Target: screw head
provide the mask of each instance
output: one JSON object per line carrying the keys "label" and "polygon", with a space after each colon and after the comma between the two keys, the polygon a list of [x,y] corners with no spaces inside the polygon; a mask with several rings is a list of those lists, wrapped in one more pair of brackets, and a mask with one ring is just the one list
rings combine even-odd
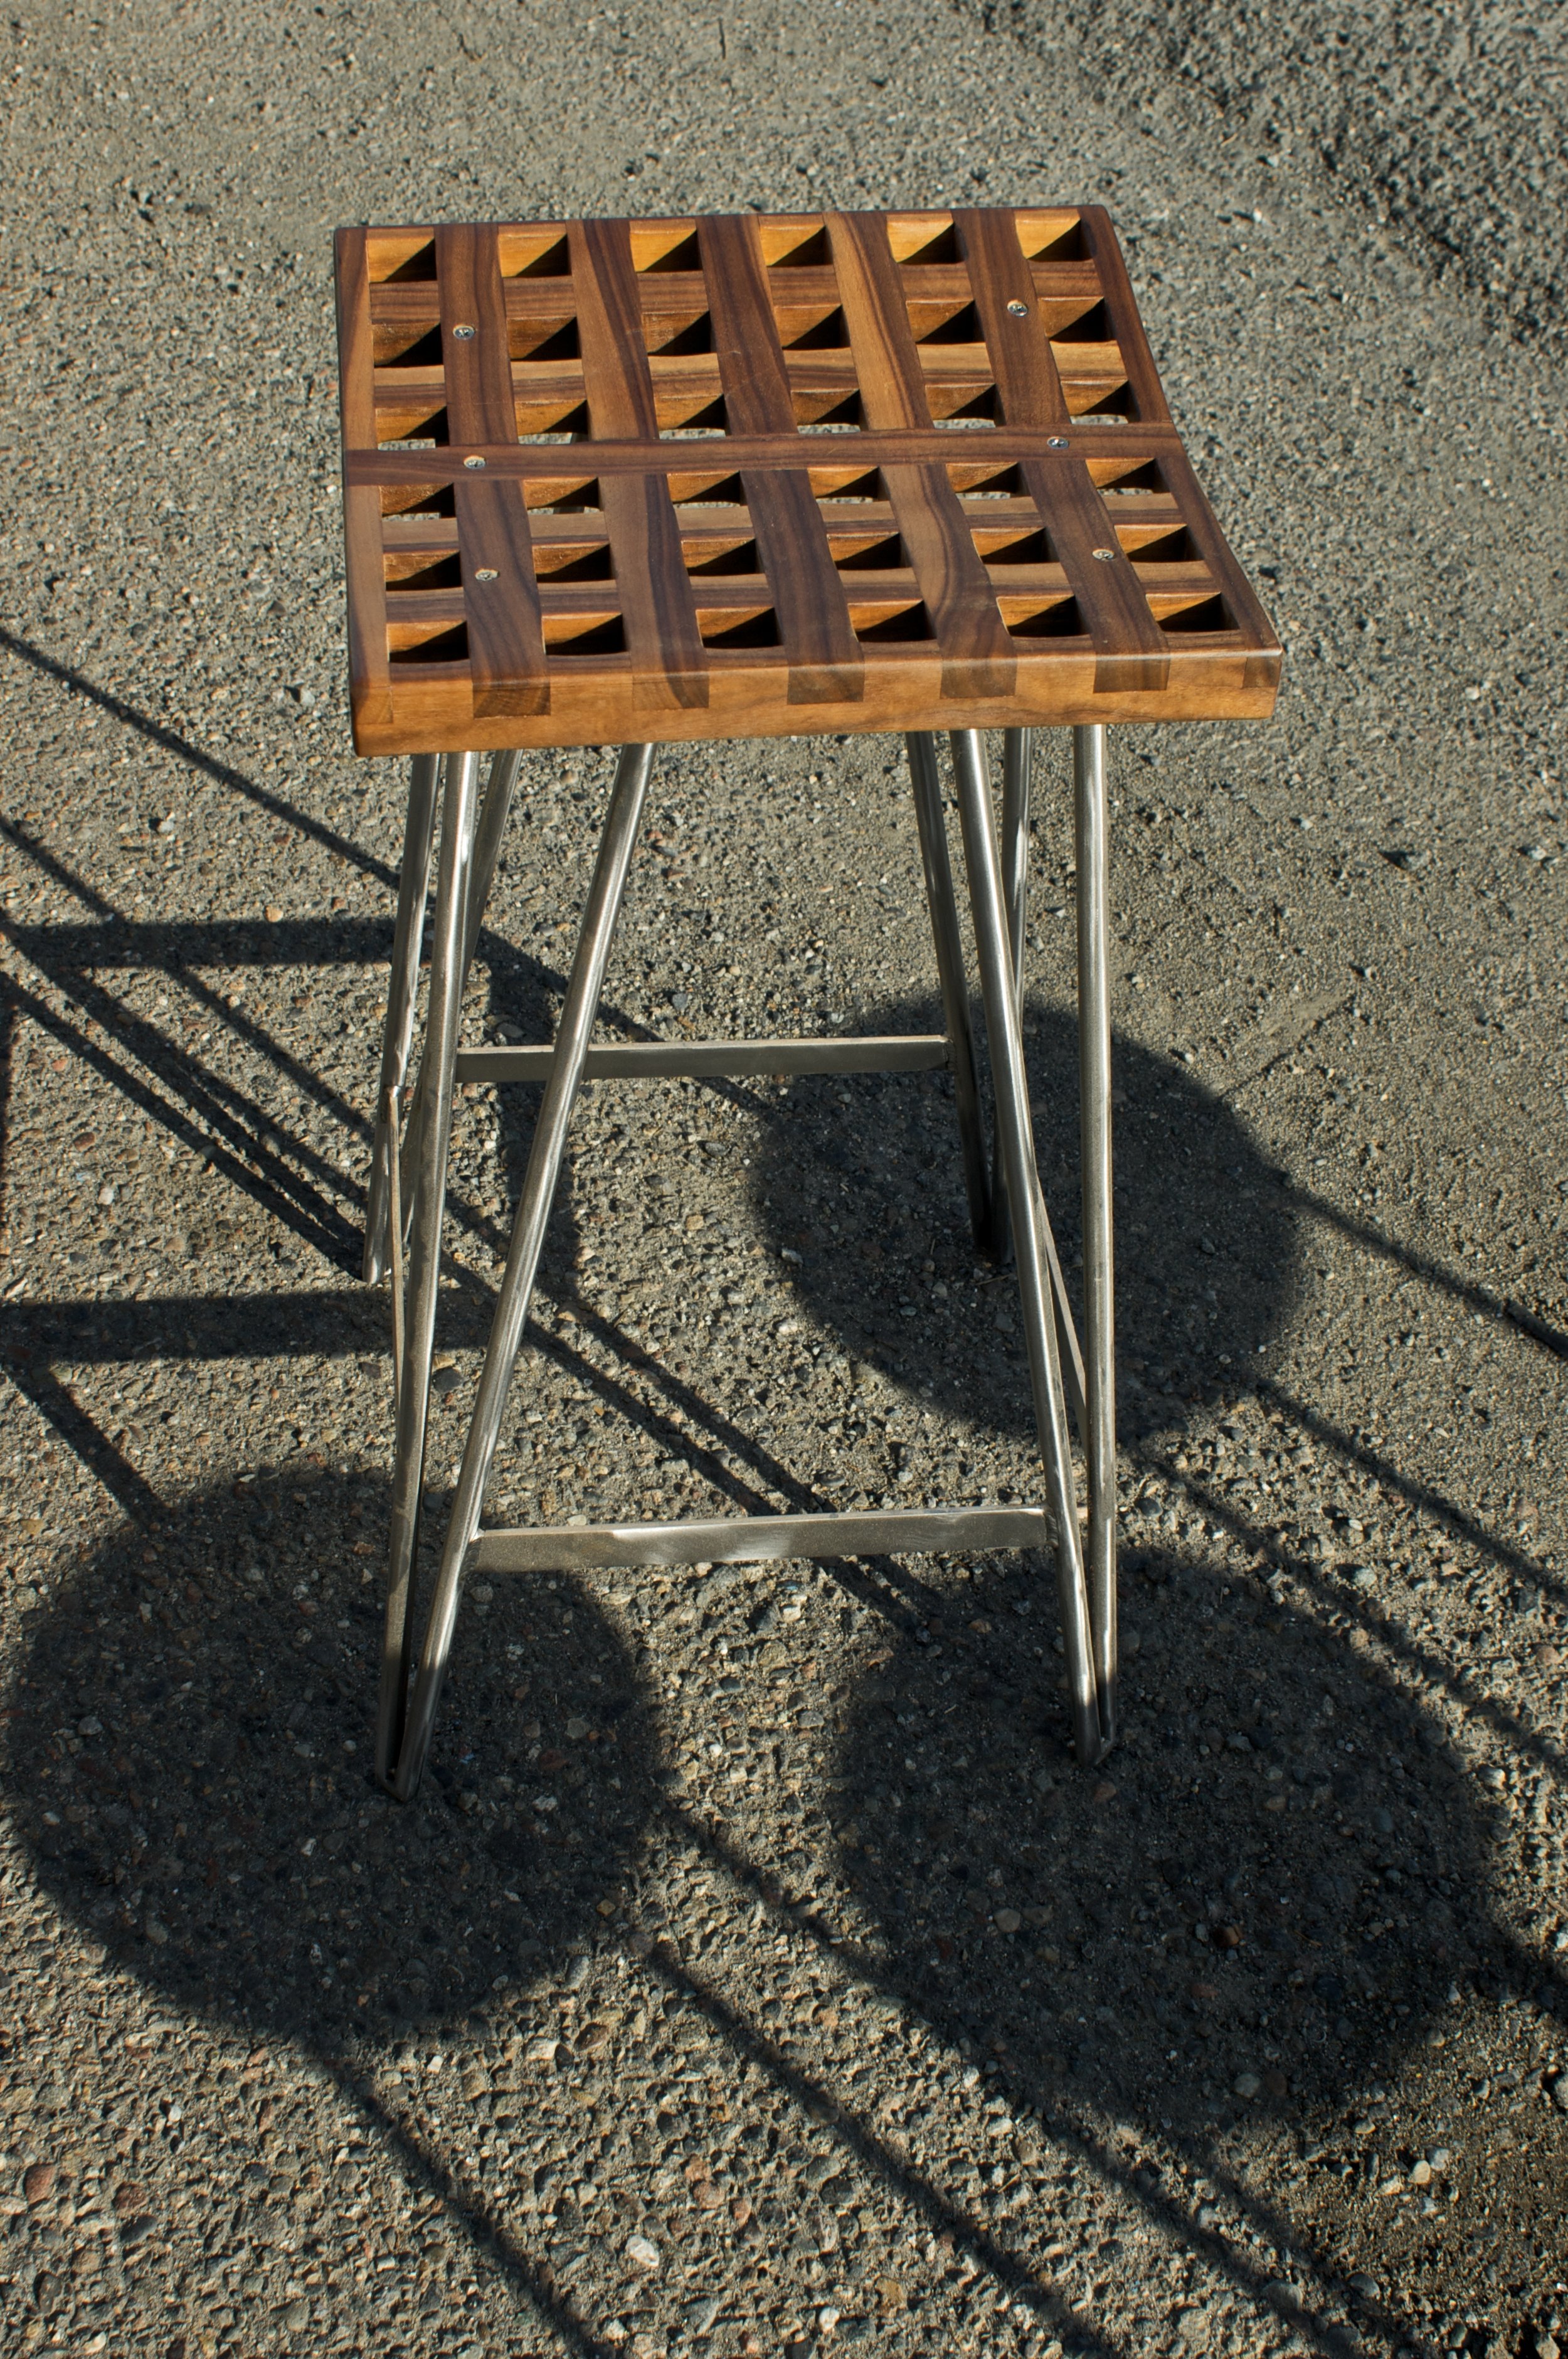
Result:
{"label": "screw head", "polygon": [[465,467],[471,470],[481,469],[485,467],[486,462],[482,456],[477,455],[469,455],[463,462]]}
{"label": "screw head", "polygon": [[1068,438],[1058,436],[1047,437],[1047,447],[1054,449],[1065,449],[1069,447]]}
{"label": "screw head", "polygon": [[1119,553],[1117,549],[1107,548],[1098,548],[1092,551],[1093,558],[1101,561],[1114,561]]}
{"label": "screw head", "polygon": [[1017,298],[1008,301],[1007,308],[1009,314],[1016,318],[1022,318],[1027,316],[1030,308],[1026,302]]}
{"label": "screw head", "polygon": [[461,324],[454,327],[452,332],[455,339],[461,341],[472,340],[477,332],[471,324]]}
{"label": "screw head", "polygon": [[479,582],[488,582],[495,581],[498,577],[496,569],[489,568],[480,568],[475,571],[474,580]]}

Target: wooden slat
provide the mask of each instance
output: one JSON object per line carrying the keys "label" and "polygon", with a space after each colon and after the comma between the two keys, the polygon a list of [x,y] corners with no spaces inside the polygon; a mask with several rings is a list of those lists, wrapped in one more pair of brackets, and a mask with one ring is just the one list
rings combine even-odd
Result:
{"label": "wooden slat", "polygon": [[[1099,495],[1080,461],[1069,451],[1054,463],[1031,460],[1022,471],[1031,495],[1050,518],[1049,538],[1068,578],[1096,652],[1095,687],[1108,693],[1161,690],[1167,684],[1170,649],[1130,561],[1120,549]],[[1109,559],[1096,558],[1095,549],[1109,549]]]}
{"label": "wooden slat", "polygon": [[[972,290],[993,373],[1002,417],[1009,425],[1060,429],[1069,417],[1067,401],[1047,335],[1043,329],[1033,276],[1020,243],[1015,219],[1011,213],[991,209],[966,209],[955,214],[955,226],[968,264]],[[1008,309],[1010,303],[1022,307],[1017,313]]]}
{"label": "wooden slat", "polygon": [[455,493],[473,706],[476,718],[541,714],[550,710],[550,691],[527,513],[516,481],[481,479],[458,483]]}
{"label": "wooden slat", "polygon": [[[925,607],[941,656],[944,695],[1005,696],[1015,676],[1015,653],[945,465],[884,466],[883,480],[910,562],[920,581]],[[914,432],[930,420],[924,379],[882,216],[830,214],[828,231],[849,341],[860,383],[864,424],[871,432]]]}
{"label": "wooden slat", "polygon": [[[527,515],[521,484],[515,478],[468,475],[454,486],[473,713],[477,719],[533,716],[548,711],[550,699]],[[449,438],[459,443],[508,440],[515,435],[506,310],[494,230],[481,226],[441,226],[435,234]]]}
{"label": "wooden slat", "polygon": [[437,229],[435,240],[441,319],[442,363],[449,440],[456,445],[513,441],[516,431],[505,309],[493,230],[479,225],[449,225]]}
{"label": "wooden slat", "polygon": [[1170,417],[1114,228],[1104,208],[1086,205],[1080,216],[1080,231],[1100,279],[1102,294],[1116,342],[1125,365],[1136,417],[1141,425],[1169,423]]}
{"label": "wooden slat", "polygon": [[882,215],[834,213],[827,217],[828,234],[860,394],[862,424],[872,432],[918,432],[933,424],[919,353],[911,331],[897,266],[889,245],[886,221]]}
{"label": "wooden slat", "polygon": [[[351,690],[356,730],[391,727],[393,716],[385,613],[385,569],[382,551],[380,498],[375,488],[344,482],[344,506]],[[366,234],[362,229],[343,229],[336,237],[336,297],[341,388],[341,424],[345,462],[351,449],[374,450],[376,436],[371,362],[372,332]]]}
{"label": "wooden slat", "polygon": [[643,333],[640,288],[632,255],[629,225],[623,221],[572,223],[568,236],[580,354],[590,433],[595,440],[657,441],[659,429]]}
{"label": "wooden slat", "polygon": [[[852,479],[891,463],[921,463],[935,451],[951,465],[974,461],[992,471],[1051,451],[1051,440],[1042,430],[1002,427],[918,432],[822,432],[782,446],[777,438],[759,436],[718,439],[710,445],[666,437],[654,443],[622,440],[584,444],[509,442],[460,449],[352,451],[345,459],[352,479],[388,485],[438,486],[460,478],[469,455],[482,456],[492,470],[559,484],[562,496],[586,481],[601,481],[609,473],[661,470],[672,477],[712,484],[745,469],[807,465],[814,474],[836,466]],[[1069,446],[1082,456],[1102,456],[1133,463],[1179,447],[1175,429],[1121,429],[1098,426],[1068,428]],[[582,451],[591,448],[590,469],[584,469]]]}
{"label": "wooden slat", "polygon": [[[863,663],[809,480],[804,472],[760,471],[742,477],[742,487],[762,563],[773,590],[775,622],[789,673],[788,699],[801,704],[859,699],[863,688]],[[723,385],[727,424],[735,432],[788,438],[795,433],[794,397],[775,324],[754,216],[725,216],[704,222],[698,228],[716,355]]]}
{"label": "wooden slat", "polygon": [[[639,476],[618,475],[602,486],[601,502],[611,549],[625,642],[632,662],[637,701],[650,708],[701,708],[708,702],[707,661],[667,484],[659,473],[644,472]],[[571,223],[569,236],[579,339],[591,434],[657,444],[659,431],[641,326],[641,302],[628,223],[619,221]]]}

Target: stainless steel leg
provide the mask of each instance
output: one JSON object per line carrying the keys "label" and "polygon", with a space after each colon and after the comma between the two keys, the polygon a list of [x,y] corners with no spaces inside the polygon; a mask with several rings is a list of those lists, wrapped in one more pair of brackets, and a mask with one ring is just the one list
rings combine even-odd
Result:
{"label": "stainless steel leg", "polygon": [[[1013,979],[1022,1017],[1023,959],[1029,847],[1029,821],[1033,732],[1022,728],[1004,731],[1001,854],[1004,897],[1012,957]],[[1011,1250],[1011,1229],[1005,1190],[998,1189],[994,1200],[996,1258],[1005,1262]],[[1002,1159],[993,1111],[992,1171],[1000,1171]]]}
{"label": "stainless steel leg", "polygon": [[422,934],[435,820],[438,756],[420,755],[411,761],[408,801],[397,904],[367,1205],[363,1275],[368,1283],[378,1283],[385,1273],[387,1251],[388,1124],[405,1084],[412,1042]]}
{"label": "stainless steel leg", "polygon": [[953,733],[952,746],[1002,1155],[1016,1241],[1016,1256],[1035,1409],[1050,1505],[1056,1526],[1059,1593],[1075,1742],[1081,1763],[1093,1763],[1103,1748],[1064,1386],[1044,1239],[1044,1205],[1037,1179],[1016,988],[983,743],[979,732]]}
{"label": "stainless steel leg", "polygon": [[929,733],[911,733],[906,739],[916,819],[953,1079],[972,1231],[977,1250],[987,1255],[993,1249],[994,1212],[976,1068],[968,985],[934,739]]}
{"label": "stainless steel leg", "polygon": [[1086,1451],[1088,1483],[1087,1582],[1102,1729],[1108,1744],[1116,1735],[1118,1669],[1116,1448],[1110,1042],[1108,865],[1104,726],[1074,728],[1074,769],[1077,880],[1078,1002],[1085,1325]]}
{"label": "stainless steel leg", "polygon": [[433,1078],[424,1095],[424,1115],[409,1139],[414,1163],[413,1208],[402,1364],[398,1372],[388,1582],[376,1746],[377,1776],[386,1781],[396,1764],[401,1740],[412,1629],[413,1582],[425,1454],[429,1377],[438,1291],[441,1238],[461,995],[462,925],[472,840],[476,756],[447,756],[438,893],[423,1067]]}
{"label": "stainless steel leg", "polygon": [[[459,988],[460,1004],[472,962],[521,764],[521,752],[503,749],[492,756],[467,875],[463,917],[461,973]],[[425,1099],[429,1084],[429,1069],[421,1064],[407,1123],[411,1137],[423,1120]],[[412,1202],[406,1209],[406,1221],[412,1216]]]}
{"label": "stainless steel leg", "polygon": [[1012,956],[1014,987],[1022,1003],[1029,846],[1030,806],[1033,732],[1027,729],[1007,729],[1004,734],[1001,853],[1003,889]]}
{"label": "stainless steel leg", "polygon": [[478,1527],[483,1495],[562,1163],[570,1117],[579,1086],[652,767],[653,747],[627,746],[621,755],[537,1123],[464,1452],[415,1685],[392,1786],[400,1799],[411,1797],[422,1775],[449,1662],[468,1547]]}

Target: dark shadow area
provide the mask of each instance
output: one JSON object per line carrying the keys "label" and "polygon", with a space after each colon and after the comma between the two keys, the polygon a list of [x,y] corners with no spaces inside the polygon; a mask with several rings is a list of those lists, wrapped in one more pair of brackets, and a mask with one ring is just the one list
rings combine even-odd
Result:
{"label": "dark shadow area", "polygon": [[[1187,2191],[1135,2155],[1147,2141],[1173,2140],[1251,2221],[1266,2249],[1297,2254],[1333,2282],[1375,2180],[1410,2166],[1428,2138],[1459,2133],[1469,2093],[1461,2060],[1442,2058],[1459,1990],[1519,1994],[1545,2017],[1568,2016],[1563,1965],[1509,1929],[1506,1830],[1434,1722],[1327,1630],[1238,1571],[1155,1554],[1123,1582],[1130,1658],[1124,1740],[1099,1775],[1076,1770],[1066,1748],[1055,1656],[1033,1642],[1040,1617],[1036,1576],[1018,1560],[991,1560],[948,1588],[925,1646],[903,1641],[849,1704],[834,1824],[846,1875],[888,1942],[881,1976],[1009,2091],[1200,2246],[1224,2250],[1187,2217]],[[1387,2321],[1439,2310],[1463,2291],[1463,2255],[1412,2207],[1388,2216],[1378,2256]],[[1234,2141],[1271,2122],[1300,2140],[1272,2206],[1247,2194]],[[1550,2250],[1556,2190],[1538,2178],[1517,2226],[1524,2252]],[[1369,2138],[1354,2125],[1384,2082],[1407,2092],[1391,2146],[1374,2102]],[[1293,2314],[1281,2287],[1260,2281],[1250,2287],[1284,2318]]]}
{"label": "dark shadow area", "polygon": [[16,1821],[44,1887],[132,1973],[184,2008],[294,2037],[324,2051],[483,2006],[499,1975],[525,1983],[601,1921],[597,1907],[624,1887],[656,1791],[656,1740],[639,1674],[620,1638],[569,1581],[470,1595],[430,1771],[416,1804],[394,1806],[371,1783],[370,1744],[381,1633],[379,1589],[361,1570],[381,1567],[385,1485],[307,1472],[193,1499],[151,1537],[120,1533],[32,1614],[9,1692],[5,1774]]}
{"label": "dark shadow area", "polygon": [[[951,1081],[940,1074],[805,1078],[766,1105],[772,1119],[752,1173],[762,1224],[801,1258],[799,1284],[815,1314],[837,1330],[847,1350],[898,1375],[940,1410],[1016,1433],[1032,1429],[1014,1277],[1004,1269],[976,1302],[972,1281],[987,1275],[969,1241]],[[1297,1220],[1278,1178],[1231,1110],[1172,1060],[1122,1039],[1115,1043],[1118,1322],[1121,1430],[1129,1439],[1188,1414],[1193,1404],[1248,1385],[1257,1348],[1287,1316],[1294,1295]],[[1032,1003],[1024,1027],[1041,1179],[1069,1288],[1081,1318],[1076,1026],[1065,1011]],[[903,1001],[863,1012],[860,1029],[880,1033],[940,1030],[940,1012],[927,1002]]]}
{"label": "dark shadow area", "polygon": [[[1261,2104],[1306,2111],[1368,2071],[1392,2071],[1426,2032],[1457,1973],[1509,1969],[1475,1902],[1489,1883],[1491,1843],[1478,1796],[1416,1705],[1368,1677],[1332,1635],[1218,1568],[1158,1558],[1130,1582],[1127,1734],[1101,1778],[1076,1772],[1065,1749],[1054,1656],[1035,1650],[1038,1579],[1024,1563],[997,1560],[949,1591],[930,1647],[904,1646],[852,1707],[839,1831],[849,1874],[900,1955],[899,1983],[947,2028],[995,2052],[1044,2103],[1069,2092],[1113,2108],[1135,2106],[1179,2132],[1207,2132]],[[1235,2080],[1250,2071],[1259,2085],[1238,2102]],[[1530,1986],[1552,1977],[1537,1959]]]}

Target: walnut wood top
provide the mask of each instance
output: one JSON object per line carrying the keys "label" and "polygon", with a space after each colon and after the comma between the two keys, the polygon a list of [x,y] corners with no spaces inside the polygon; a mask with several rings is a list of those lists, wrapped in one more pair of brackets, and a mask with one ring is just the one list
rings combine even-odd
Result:
{"label": "walnut wood top", "polygon": [[384,753],[854,731],[1268,714],[1281,662],[1276,636],[1222,537],[1171,422],[1108,216],[1088,207],[341,230],[337,256],[352,702],[358,750]]}

